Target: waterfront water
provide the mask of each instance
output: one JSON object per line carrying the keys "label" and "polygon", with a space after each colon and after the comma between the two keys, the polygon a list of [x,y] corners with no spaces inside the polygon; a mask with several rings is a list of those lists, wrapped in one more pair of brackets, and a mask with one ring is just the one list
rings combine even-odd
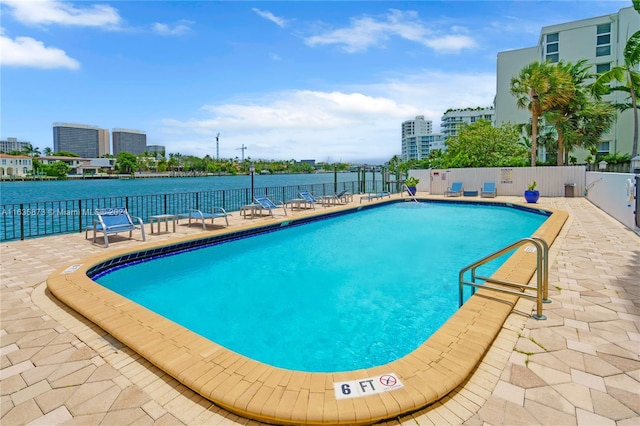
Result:
{"label": "waterfront water", "polygon": [[319,196],[330,194],[340,190],[347,190],[353,193],[364,192],[374,192],[382,190],[381,174],[368,173],[363,186],[358,181],[358,173],[322,173],[315,174],[259,175],[253,177],[253,189],[251,176],[226,176],[126,179],[88,179],[57,181],[34,181],[2,182],[0,188],[0,241],[29,238],[68,232],[82,232],[95,218],[95,210],[99,208],[126,208],[131,215],[148,222],[152,215],[167,214],[177,214],[193,209],[208,211],[214,206],[223,208],[228,211],[238,211],[244,205],[252,203],[254,195],[266,195],[276,202],[285,202],[299,197],[299,189],[306,189]]}
{"label": "waterfront water", "polygon": [[[27,181],[5,182],[0,183],[0,204],[11,204],[59,200],[67,200],[104,197],[183,193],[190,192],[251,188],[251,176],[242,175],[240,176],[220,176],[198,177],[129,179],[80,179],[57,181]],[[280,187],[293,185],[326,184],[334,182],[334,173],[329,173],[311,174],[254,175],[254,182],[255,188],[269,187]],[[358,180],[358,173],[337,173],[338,182],[349,182]],[[369,172],[366,177],[367,182],[373,179],[373,175]],[[376,173],[375,180],[381,180],[381,173]]]}

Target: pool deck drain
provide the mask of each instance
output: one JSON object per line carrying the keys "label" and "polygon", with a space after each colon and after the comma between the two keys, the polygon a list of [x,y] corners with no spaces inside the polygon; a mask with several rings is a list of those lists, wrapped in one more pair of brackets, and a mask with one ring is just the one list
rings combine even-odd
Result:
{"label": "pool deck drain", "polygon": [[[520,300],[480,364],[462,384],[433,405],[393,420],[388,424],[514,424],[637,424],[640,403],[639,320],[637,276],[640,254],[640,238],[582,198],[542,198],[540,206],[569,211],[567,224],[551,248],[550,294],[555,303],[544,306],[548,321],[539,322],[525,317],[532,309],[532,302]],[[258,424],[220,409],[176,381],[126,347],[120,347],[100,329],[52,299],[45,291],[44,281],[56,269],[68,266],[94,253],[106,253],[104,248],[84,240],[84,235],[76,234],[5,243],[1,247],[2,322],[1,338],[2,424],[131,424],[135,423],[208,424]],[[154,234],[149,240],[174,240],[182,234],[203,234],[202,229],[180,227],[178,234]],[[108,251],[139,247],[142,243],[116,238]],[[280,411],[292,408],[291,395],[282,394],[272,401]],[[244,220],[236,217],[231,227],[252,223],[267,223],[268,219]],[[496,201],[521,202],[517,197],[497,197]],[[366,404],[367,397],[358,400]]]}

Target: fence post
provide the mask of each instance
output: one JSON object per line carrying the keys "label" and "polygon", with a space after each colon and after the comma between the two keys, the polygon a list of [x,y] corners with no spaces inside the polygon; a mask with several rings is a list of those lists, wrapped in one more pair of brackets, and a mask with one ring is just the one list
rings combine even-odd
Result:
{"label": "fence post", "polygon": [[24,213],[24,204],[21,203],[20,206],[19,211],[20,213],[19,218],[20,216],[20,239],[23,240],[24,240]]}
{"label": "fence post", "polygon": [[83,213],[82,206],[82,201],[80,198],[78,201],[78,205],[79,227],[78,232],[82,232],[83,225],[82,222]]}

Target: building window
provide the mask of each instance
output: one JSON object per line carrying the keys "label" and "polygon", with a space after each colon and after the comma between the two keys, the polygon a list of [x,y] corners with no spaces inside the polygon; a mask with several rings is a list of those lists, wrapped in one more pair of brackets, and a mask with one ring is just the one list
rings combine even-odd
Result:
{"label": "building window", "polygon": [[596,73],[602,73],[610,70],[611,68],[611,64],[609,63],[605,63],[601,64],[596,64]]}
{"label": "building window", "polygon": [[611,51],[611,23],[601,24],[597,26],[596,56],[605,56],[610,55]]}
{"label": "building window", "polygon": [[545,35],[545,60],[548,62],[554,63],[559,61],[559,33],[554,33]]}
{"label": "building window", "polygon": [[610,151],[610,142],[608,141],[604,141],[606,142],[599,142],[597,146],[598,154],[608,154]]}

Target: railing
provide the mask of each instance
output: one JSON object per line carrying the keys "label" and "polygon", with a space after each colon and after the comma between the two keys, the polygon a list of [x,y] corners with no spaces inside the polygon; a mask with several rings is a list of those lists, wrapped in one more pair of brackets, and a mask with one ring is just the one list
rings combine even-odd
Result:
{"label": "railing", "polygon": [[[484,288],[505,293],[513,294],[532,299],[536,299],[536,313],[531,316],[539,320],[544,320],[547,318],[542,313],[542,303],[552,303],[548,296],[548,245],[542,238],[534,236],[529,238],[524,238],[508,246],[485,257],[462,269],[459,274],[459,302],[461,307],[463,303],[463,291],[464,285],[468,285],[472,286],[472,294],[477,287]],[[536,254],[536,286],[491,278],[477,275],[476,269],[480,266],[526,244],[533,244]],[[466,282],[463,275],[471,270],[471,280]],[[526,290],[535,290],[536,294],[526,293]],[[500,287],[485,284],[487,283],[500,285]],[[476,282],[476,280],[482,280],[483,282]],[[515,288],[518,290],[513,290],[509,288]],[[530,247],[525,248],[527,251]]]}
{"label": "railing", "polygon": [[[215,206],[222,207],[227,211],[239,211],[242,206],[252,202],[251,188],[220,190],[182,193],[122,196],[6,204],[0,205],[0,241],[7,241],[83,231],[87,225],[91,223],[96,209],[126,207],[131,216],[141,217],[148,224],[150,216],[164,214],[178,214],[190,209],[209,210]],[[286,201],[298,197],[299,190],[307,190],[313,194],[319,196],[334,194],[336,182],[335,183],[309,184],[278,187],[266,187],[254,188],[254,196],[267,196],[276,201]],[[366,185],[359,181],[337,183],[338,191],[345,190],[359,194],[363,185],[365,191],[376,191],[381,181],[366,181]]]}
{"label": "railing", "polygon": [[417,203],[418,201],[416,198],[414,193],[412,193],[412,192],[406,184],[407,183],[403,183],[402,186],[403,186],[403,190],[406,190],[408,194],[413,200],[413,201]]}

